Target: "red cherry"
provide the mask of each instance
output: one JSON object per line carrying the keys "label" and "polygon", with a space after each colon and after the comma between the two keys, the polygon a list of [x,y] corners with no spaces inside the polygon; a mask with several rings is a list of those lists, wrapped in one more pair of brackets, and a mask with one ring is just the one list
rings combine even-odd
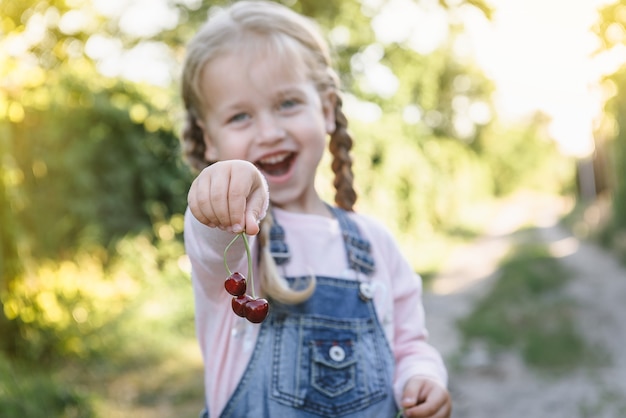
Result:
{"label": "red cherry", "polygon": [[235,314],[241,317],[245,317],[246,316],[245,312],[247,304],[254,300],[251,296],[245,294],[240,296],[236,296],[232,298],[231,306]]}
{"label": "red cherry", "polygon": [[253,299],[244,305],[244,310],[246,319],[253,323],[261,323],[267,317],[269,309],[269,304],[267,300],[262,298],[257,299]]}
{"label": "red cherry", "polygon": [[226,279],[224,284],[226,291],[230,294],[234,296],[241,296],[245,294],[246,290],[246,278],[241,274],[237,272],[234,272]]}

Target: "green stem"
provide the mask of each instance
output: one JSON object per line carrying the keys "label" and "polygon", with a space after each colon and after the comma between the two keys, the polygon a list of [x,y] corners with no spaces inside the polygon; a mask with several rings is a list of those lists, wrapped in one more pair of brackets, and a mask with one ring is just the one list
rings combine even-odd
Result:
{"label": "green stem", "polygon": [[226,258],[227,253],[230,248],[234,243],[240,236],[240,234],[237,234],[226,247],[224,251],[223,261],[224,263],[225,270],[227,271],[228,275],[232,275],[232,271],[229,268]]}
{"label": "green stem", "polygon": [[399,410],[395,418],[402,418],[403,416],[403,410]]}
{"label": "green stem", "polygon": [[253,276],[252,259],[251,252],[247,236],[243,231],[240,235],[241,235],[244,242],[245,249],[247,258],[247,265],[248,269],[247,273],[248,275],[249,285],[252,290],[252,298],[256,299],[255,289],[254,285]]}

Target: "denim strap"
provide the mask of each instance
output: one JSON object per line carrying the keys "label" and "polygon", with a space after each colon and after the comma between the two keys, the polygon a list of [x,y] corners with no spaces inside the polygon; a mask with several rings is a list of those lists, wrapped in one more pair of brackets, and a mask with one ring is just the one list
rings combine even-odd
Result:
{"label": "denim strap", "polygon": [[276,265],[282,265],[286,263],[290,260],[290,254],[289,249],[285,241],[285,236],[284,229],[276,222],[274,216],[274,221],[271,227],[269,236],[270,244],[270,252],[275,261]]}
{"label": "denim strap", "polygon": [[335,207],[329,207],[337,219],[340,225],[344,239],[348,262],[351,269],[368,275],[372,274],[375,269],[375,265],[374,260],[371,254],[371,247],[369,241],[363,239],[359,230],[355,222],[350,218],[345,210]]}

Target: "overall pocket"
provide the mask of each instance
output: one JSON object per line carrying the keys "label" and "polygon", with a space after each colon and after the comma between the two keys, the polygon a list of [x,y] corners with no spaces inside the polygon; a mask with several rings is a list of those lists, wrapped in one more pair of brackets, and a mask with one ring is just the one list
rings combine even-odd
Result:
{"label": "overall pocket", "polygon": [[339,320],[326,317],[306,316],[297,316],[281,317],[274,318],[276,330],[274,345],[272,383],[272,398],[278,402],[322,416],[334,417],[356,412],[364,409],[386,397],[389,390],[391,372],[387,366],[391,363],[385,360],[381,333],[376,332],[377,323],[370,319],[343,319]]}
{"label": "overall pocket", "polygon": [[354,341],[352,339],[340,340],[315,340],[310,343],[310,352],[312,353],[311,372],[311,383],[314,388],[330,398],[336,397],[352,389],[356,386],[356,376],[357,362],[353,350]]}

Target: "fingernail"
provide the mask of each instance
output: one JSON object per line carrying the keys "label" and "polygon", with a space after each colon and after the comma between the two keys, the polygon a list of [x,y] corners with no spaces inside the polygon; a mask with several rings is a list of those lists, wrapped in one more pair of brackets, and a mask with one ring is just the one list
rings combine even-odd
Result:
{"label": "fingernail", "polygon": [[232,232],[237,233],[243,232],[241,231],[243,230],[240,224],[234,224],[232,227]]}

